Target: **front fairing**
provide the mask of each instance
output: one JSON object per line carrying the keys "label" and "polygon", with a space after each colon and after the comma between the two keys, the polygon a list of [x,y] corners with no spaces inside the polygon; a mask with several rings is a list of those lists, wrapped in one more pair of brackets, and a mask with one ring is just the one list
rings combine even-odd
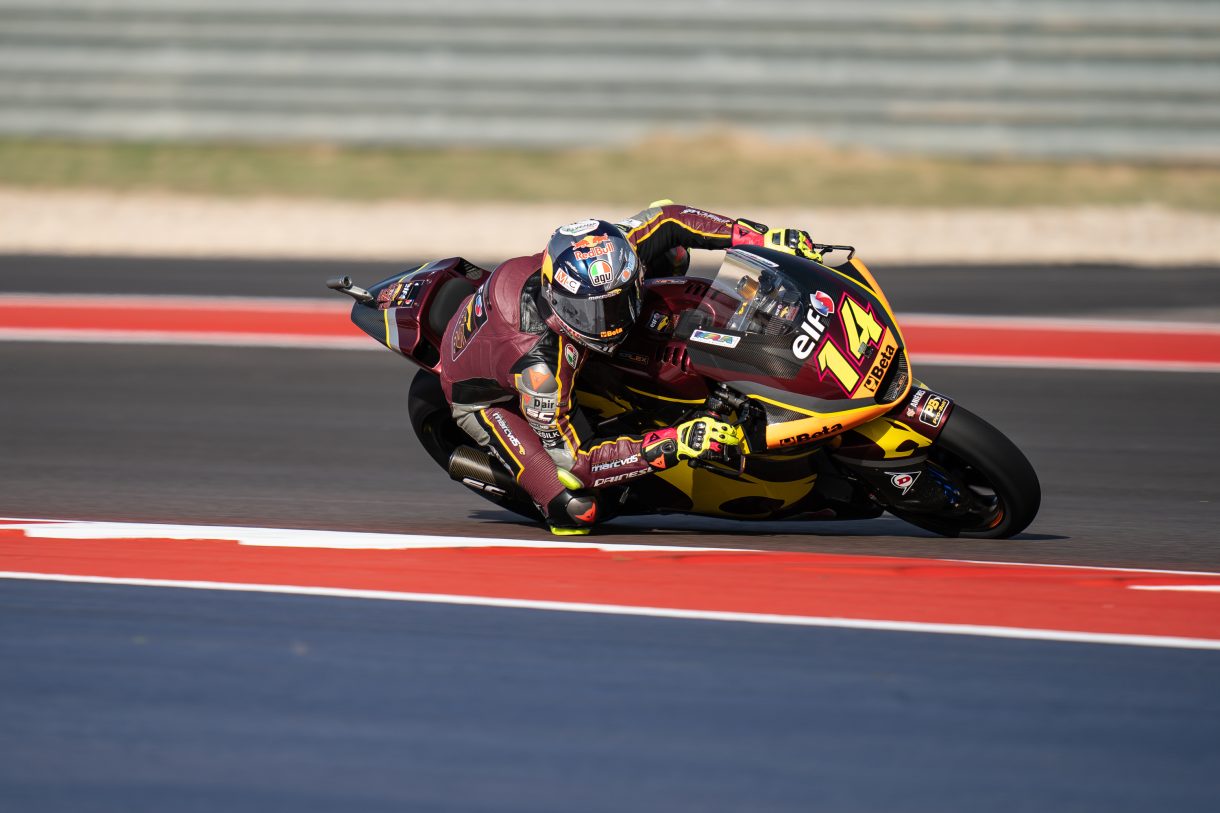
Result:
{"label": "front fairing", "polygon": [[752,401],[755,419],[746,424],[751,450],[779,449],[825,439],[886,413],[910,390],[910,376],[901,331],[882,293],[863,264],[852,256],[837,267],[759,247],[729,250],[716,273],[705,277],[651,281],[639,326],[619,353],[619,365],[655,382],[655,389],[692,396],[707,379],[723,382]]}

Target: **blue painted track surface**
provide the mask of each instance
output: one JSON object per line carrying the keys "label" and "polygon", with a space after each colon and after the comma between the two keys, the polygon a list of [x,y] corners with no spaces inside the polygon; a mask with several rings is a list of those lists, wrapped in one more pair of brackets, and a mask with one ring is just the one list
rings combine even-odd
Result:
{"label": "blue painted track surface", "polygon": [[0,583],[0,810],[11,811],[757,811],[1215,811],[1220,797],[1220,653],[289,596],[6,580]]}

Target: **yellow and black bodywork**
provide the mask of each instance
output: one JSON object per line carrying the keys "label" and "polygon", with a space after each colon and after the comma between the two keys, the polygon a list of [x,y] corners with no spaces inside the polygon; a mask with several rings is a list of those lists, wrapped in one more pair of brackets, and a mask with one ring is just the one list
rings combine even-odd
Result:
{"label": "yellow and black bodywork", "polygon": [[[651,509],[756,519],[817,512],[832,506],[841,517],[845,510],[822,488],[836,470],[825,461],[827,452],[853,465],[857,460],[893,468],[902,462],[918,462],[940,428],[910,417],[913,382],[902,335],[889,303],[865,265],[851,254],[837,266],[765,249],[730,250],[716,275],[649,281],[640,323],[612,360],[589,366],[583,374],[578,402],[600,420],[625,421],[633,416],[648,416],[649,425],[665,425],[703,408],[711,389],[723,385],[743,399],[732,418],[742,425],[745,436],[739,465],[680,466],[633,485],[633,498],[651,503]],[[920,401],[943,398],[920,388]]]}

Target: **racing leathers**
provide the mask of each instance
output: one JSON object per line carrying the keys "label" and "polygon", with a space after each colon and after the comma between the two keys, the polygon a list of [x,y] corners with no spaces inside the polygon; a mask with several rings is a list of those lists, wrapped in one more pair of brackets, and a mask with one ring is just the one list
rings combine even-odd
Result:
{"label": "racing leathers", "polygon": [[[441,347],[441,383],[457,424],[504,465],[546,515],[552,528],[589,526],[598,518],[595,498],[573,499],[573,491],[619,484],[737,441],[726,425],[705,419],[636,436],[590,439],[588,425],[574,403],[575,380],[590,351],[547,326],[539,299],[542,253],[506,260],[462,303],[447,328]],[[685,271],[686,249],[724,249],[743,244],[786,243],[808,243],[808,235],[788,230],[772,230],[755,223],[663,201],[617,224],[638,255],[645,277],[671,276]]]}

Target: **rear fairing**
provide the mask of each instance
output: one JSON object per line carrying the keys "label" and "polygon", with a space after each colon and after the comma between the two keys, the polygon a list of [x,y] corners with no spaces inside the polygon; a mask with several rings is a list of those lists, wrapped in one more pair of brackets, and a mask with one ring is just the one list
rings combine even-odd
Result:
{"label": "rear fairing", "polygon": [[412,271],[387,278],[368,289],[374,298],[369,304],[355,302],[351,315],[352,321],[370,336],[390,349],[432,372],[438,372],[440,367],[439,348],[449,319],[463,300],[477,289],[490,273],[462,258],[454,257],[427,263]]}

